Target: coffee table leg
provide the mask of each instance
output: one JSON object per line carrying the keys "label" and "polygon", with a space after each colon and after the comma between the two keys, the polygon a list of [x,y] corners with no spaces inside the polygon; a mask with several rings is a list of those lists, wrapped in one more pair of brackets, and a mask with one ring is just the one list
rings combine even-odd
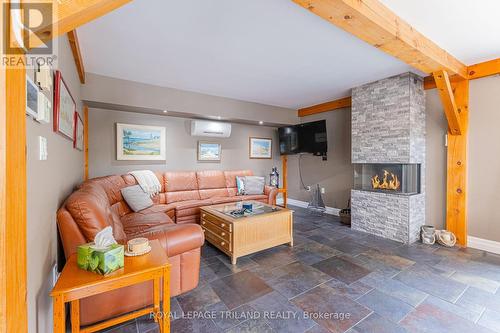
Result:
{"label": "coffee table leg", "polygon": [[71,301],[71,319],[72,333],[76,333],[80,332],[80,311],[79,300],[73,300],[75,301]]}
{"label": "coffee table leg", "polygon": [[53,301],[53,317],[54,333],[66,333],[65,324],[65,304],[62,296],[63,295],[55,296],[55,297]]}
{"label": "coffee table leg", "polygon": [[163,303],[162,308],[163,311],[162,316],[162,326],[161,333],[169,333],[170,331],[170,275],[170,268],[164,268],[163,279],[163,292],[162,299]]}

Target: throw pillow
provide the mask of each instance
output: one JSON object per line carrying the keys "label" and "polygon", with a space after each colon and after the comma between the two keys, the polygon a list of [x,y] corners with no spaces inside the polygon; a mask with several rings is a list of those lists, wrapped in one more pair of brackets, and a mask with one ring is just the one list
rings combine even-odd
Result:
{"label": "throw pillow", "polygon": [[243,176],[236,176],[237,194],[238,195],[244,195],[245,193],[245,177]]}
{"label": "throw pillow", "polygon": [[246,176],[245,179],[245,194],[248,195],[257,195],[264,194],[265,178],[266,177],[252,176]]}
{"label": "throw pillow", "polygon": [[153,202],[148,194],[138,185],[128,187],[124,188],[121,191],[123,197],[126,202],[134,212],[137,212],[152,206]]}

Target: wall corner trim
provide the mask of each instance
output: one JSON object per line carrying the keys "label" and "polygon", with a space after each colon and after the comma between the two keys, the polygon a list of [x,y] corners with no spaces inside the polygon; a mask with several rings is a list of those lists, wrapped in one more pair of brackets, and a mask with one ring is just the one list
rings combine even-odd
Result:
{"label": "wall corner trim", "polygon": [[468,239],[468,247],[472,248],[486,251],[498,254],[500,254],[500,242],[484,239],[471,236],[468,236],[467,241]]}
{"label": "wall corner trim", "polygon": [[[288,198],[287,201],[287,205],[295,206],[303,208],[307,208],[308,206],[308,202]],[[340,208],[326,207],[326,209],[325,213],[330,215],[339,216]],[[277,204],[283,204],[283,200],[282,198],[278,198],[277,200]]]}

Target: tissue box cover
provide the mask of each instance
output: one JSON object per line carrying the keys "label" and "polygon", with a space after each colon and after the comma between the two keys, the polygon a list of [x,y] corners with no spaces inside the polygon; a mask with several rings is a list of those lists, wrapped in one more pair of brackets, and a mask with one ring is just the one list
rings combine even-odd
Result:
{"label": "tissue box cover", "polygon": [[114,244],[105,249],[101,250],[92,248],[95,243],[89,243],[78,246],[77,251],[77,264],[79,268],[97,273],[103,275],[108,274],[120,268],[124,267],[124,246],[119,244]]}

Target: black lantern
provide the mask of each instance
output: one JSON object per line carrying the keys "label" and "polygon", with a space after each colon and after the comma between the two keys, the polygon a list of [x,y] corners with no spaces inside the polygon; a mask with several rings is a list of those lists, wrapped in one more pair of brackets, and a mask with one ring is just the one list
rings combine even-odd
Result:
{"label": "black lantern", "polygon": [[273,167],[271,172],[270,175],[269,185],[274,187],[279,188],[279,174],[277,168],[278,167]]}

